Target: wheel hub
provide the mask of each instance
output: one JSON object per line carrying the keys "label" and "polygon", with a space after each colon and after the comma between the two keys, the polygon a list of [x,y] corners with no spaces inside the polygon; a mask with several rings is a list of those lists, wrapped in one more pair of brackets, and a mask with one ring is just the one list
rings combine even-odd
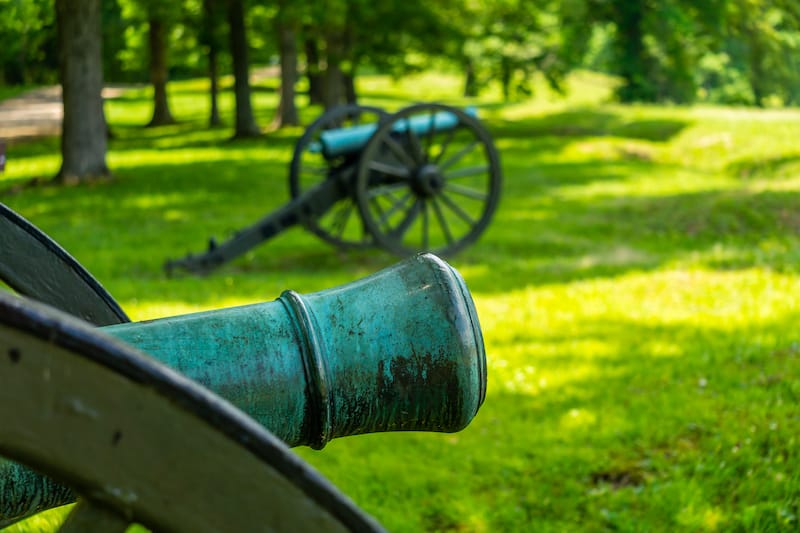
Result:
{"label": "wheel hub", "polygon": [[417,169],[413,176],[412,183],[412,187],[418,196],[429,197],[437,195],[444,188],[444,176],[438,165],[432,164],[425,164]]}

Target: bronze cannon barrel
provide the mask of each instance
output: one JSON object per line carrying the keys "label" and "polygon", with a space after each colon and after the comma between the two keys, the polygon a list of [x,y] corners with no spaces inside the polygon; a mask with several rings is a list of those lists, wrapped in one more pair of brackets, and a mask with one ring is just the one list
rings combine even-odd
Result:
{"label": "bronze cannon barrel", "polygon": [[[253,417],[290,446],[307,445],[320,449],[332,438],[381,431],[459,431],[473,419],[486,395],[486,362],[482,335],[473,301],[460,275],[444,261],[430,254],[422,254],[354,283],[308,295],[287,291],[273,302],[101,328],[103,332],[136,347],[210,389]],[[0,526],[75,499],[70,491],[14,462],[0,460]]]}
{"label": "bronze cannon barrel", "polygon": [[286,290],[277,301],[137,323],[108,326],[102,330],[144,351],[221,395],[264,425],[290,446],[305,445],[320,448],[332,438],[379,431],[413,430],[453,432],[464,428],[476,413],[485,396],[486,370],[483,341],[473,302],[459,274],[443,261],[426,253],[345,286],[307,295]]}

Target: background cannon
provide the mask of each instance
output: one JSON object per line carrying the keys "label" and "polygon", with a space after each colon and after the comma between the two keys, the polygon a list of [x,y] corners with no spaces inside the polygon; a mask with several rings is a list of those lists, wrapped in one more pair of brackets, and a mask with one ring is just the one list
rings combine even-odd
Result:
{"label": "background cannon", "polygon": [[[54,309],[0,293],[0,453],[38,468],[75,488],[83,497],[63,531],[121,531],[132,520],[166,531],[266,530],[273,527],[301,531],[379,531],[381,527],[288,450],[286,443],[321,447],[329,438],[372,431],[415,430],[456,431],[468,423],[484,400],[486,377],[483,343],[471,298],[458,274],[439,259],[425,254],[346,287],[305,296],[288,291],[273,303],[132,324],[104,289],[60,247],[16,214],[0,205],[0,279],[21,293],[55,304],[64,300],[78,315],[98,317],[108,327],[96,328]],[[74,499],[72,491],[15,463],[0,463],[0,525],[36,511]],[[20,272],[11,267],[27,260],[41,259],[43,277],[30,268]],[[236,404],[283,438],[283,442],[232,406]],[[78,306],[60,293],[69,292],[85,300]],[[145,356],[131,346],[151,352],[160,362]],[[209,392],[210,388],[228,398],[230,403]]]}
{"label": "background cannon", "polygon": [[291,226],[301,224],[329,243],[341,248],[358,248],[378,246],[402,257],[426,250],[441,255],[454,254],[476,240],[489,224],[499,201],[501,176],[499,156],[490,136],[471,110],[464,111],[439,104],[419,104],[390,115],[377,108],[361,106],[342,106],[325,113],[307,129],[296,145],[289,173],[290,202],[220,244],[211,239],[207,252],[165,262],[166,270],[183,269],[194,272],[208,271],[240,255]]}

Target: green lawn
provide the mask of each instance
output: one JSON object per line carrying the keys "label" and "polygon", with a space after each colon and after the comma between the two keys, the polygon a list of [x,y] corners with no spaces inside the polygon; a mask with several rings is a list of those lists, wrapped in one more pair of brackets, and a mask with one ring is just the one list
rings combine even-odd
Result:
{"label": "green lawn", "polygon": [[[800,331],[794,323],[800,312],[800,111],[696,107],[619,106],[608,102],[610,83],[587,73],[575,79],[568,99],[540,90],[531,102],[503,105],[492,95],[476,102],[503,156],[504,196],[493,224],[478,243],[451,260],[474,294],[487,345],[490,384],[486,401],[472,425],[459,434],[383,434],[340,439],[322,451],[296,450],[392,531],[796,531],[800,526]],[[106,105],[114,134],[108,159],[117,180],[80,187],[35,189],[0,198],[54,237],[96,275],[135,320],[272,299],[288,287],[304,293],[351,281],[394,262],[384,252],[343,254],[296,228],[207,277],[167,279],[160,269],[164,259],[203,249],[209,235],[224,237],[285,201],[291,148],[302,129],[289,129],[247,142],[229,142],[230,129],[207,130],[204,82],[172,83],[172,107],[180,125],[143,130],[151,109],[147,91],[132,91]],[[429,75],[398,82],[378,77],[362,80],[364,102],[396,109],[412,101],[439,99],[458,104],[458,79]],[[57,172],[59,143],[54,139],[10,147],[0,189]],[[254,95],[261,125],[270,122],[275,105],[274,85],[264,83]],[[15,527],[12,532],[53,531],[53,515]],[[319,111],[303,110],[306,123]],[[230,110],[230,94],[221,103]]]}

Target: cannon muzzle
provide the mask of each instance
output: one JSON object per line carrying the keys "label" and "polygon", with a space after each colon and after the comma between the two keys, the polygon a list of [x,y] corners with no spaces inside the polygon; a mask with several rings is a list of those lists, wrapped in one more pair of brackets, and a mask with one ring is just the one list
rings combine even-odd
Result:
{"label": "cannon muzzle", "polygon": [[332,438],[371,432],[410,430],[452,432],[464,428],[473,418],[484,399],[486,387],[486,367],[483,341],[474,305],[459,273],[432,254],[423,254],[348,285],[307,295],[286,291],[276,301],[169,318],[104,327],[104,331],[144,351],[219,394],[263,424],[290,446],[307,445],[320,449]]}

